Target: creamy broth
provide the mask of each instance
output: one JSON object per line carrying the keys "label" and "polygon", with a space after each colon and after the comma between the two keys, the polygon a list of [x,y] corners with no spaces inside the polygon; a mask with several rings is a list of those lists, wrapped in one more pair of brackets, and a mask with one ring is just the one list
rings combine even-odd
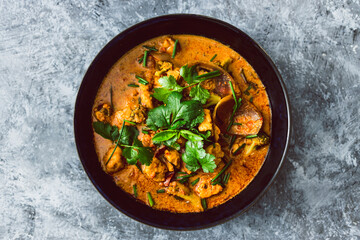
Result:
{"label": "creamy broth", "polygon": [[[235,140],[229,148],[232,136],[221,131],[219,140],[215,141],[215,126],[210,130],[212,142],[218,142],[225,157],[215,157],[221,161],[216,164],[214,172],[206,173],[201,169],[192,172],[188,170],[182,160],[182,154],[184,154],[184,146],[178,151],[165,146],[167,153],[178,154],[180,163],[169,165],[165,153],[161,157],[156,171],[165,170],[165,179],[169,178],[168,174],[175,172],[168,187],[165,181],[156,180],[158,172],[154,175],[138,161],[137,166],[129,164],[125,158],[118,151],[123,151],[123,147],[118,147],[110,160],[110,152],[114,151],[115,141],[107,139],[94,132],[94,145],[102,167],[106,172],[112,176],[116,185],[126,192],[134,196],[134,184],[136,188],[136,199],[150,206],[148,195],[150,192],[153,202],[153,208],[161,210],[181,213],[192,212],[200,212],[205,210],[203,206],[198,204],[199,199],[205,199],[208,209],[220,205],[239,194],[252,180],[256,175],[264,162],[269,146],[268,142],[262,146],[251,144],[262,134],[270,136],[271,132],[271,111],[265,88],[255,71],[245,59],[229,47],[209,38],[191,35],[174,35],[170,36],[161,36],[147,41],[130,50],[117,61],[105,77],[98,91],[93,107],[95,112],[92,121],[107,123],[121,129],[124,118],[137,124],[126,123],[126,125],[136,127],[140,133],[138,137],[145,147],[150,147],[154,153],[161,147],[150,142],[156,131],[148,130],[149,134],[142,133],[142,129],[146,127],[147,116],[150,110],[165,104],[151,97],[155,88],[163,87],[159,82],[160,77],[179,74],[179,70],[182,66],[205,62],[215,69],[219,66],[231,75],[234,81],[234,88],[243,102],[255,107],[261,117],[262,124],[260,132],[252,136],[234,135]],[[231,164],[218,179],[229,176],[227,183],[222,182],[216,185],[206,184],[207,188],[201,190],[201,183],[203,179],[213,179],[222,169],[231,158]],[[158,51],[149,51],[145,67],[139,62],[147,49],[142,46],[155,47]],[[164,62],[170,62],[172,67],[167,71],[161,72],[160,68]],[[135,75],[149,82],[146,88],[141,85]],[[215,121],[213,116],[214,106],[202,108],[209,109],[213,126]],[[178,40],[175,57],[171,58],[173,50],[174,40]],[[108,105],[110,112],[105,111],[106,117],[102,117],[104,104]],[[187,84],[181,76],[177,80],[179,85],[183,86]],[[188,176],[186,182],[180,183],[177,179],[184,175]],[[174,194],[169,190],[169,186],[177,189],[180,193]],[[189,88],[182,91],[183,96],[189,94]],[[203,140],[205,149],[211,146]],[[191,100],[190,96],[184,96],[183,100]],[[132,87],[128,84],[135,84],[139,87]],[[114,169],[105,164],[113,164]],[[186,170],[186,174],[178,173]],[[217,188],[212,192],[213,185]],[[141,114],[137,113],[139,107]],[[201,179],[196,183],[197,178]],[[151,164],[156,164],[153,160]],[[159,173],[160,178],[163,173]],[[182,198],[182,194],[187,196]],[[215,59],[210,61],[216,55]],[[211,89],[207,90],[212,93]],[[198,130],[198,126],[194,128]]]}

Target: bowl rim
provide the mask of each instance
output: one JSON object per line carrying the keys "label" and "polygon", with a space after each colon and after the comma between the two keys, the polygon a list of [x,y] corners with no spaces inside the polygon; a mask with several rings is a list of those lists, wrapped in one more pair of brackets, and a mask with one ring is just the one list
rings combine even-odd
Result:
{"label": "bowl rim", "polygon": [[[109,41],[98,53],[89,66],[83,78],[77,93],[74,111],[74,137],[79,158],[88,177],[99,193],[115,208],[127,216],[137,221],[153,227],[170,230],[177,230],[182,231],[187,230],[197,230],[212,227],[230,220],[242,214],[247,211],[267,192],[277,176],[283,164],[287,154],[291,137],[292,130],[290,104],[287,91],[285,85],[278,69],[266,51],[254,40],[250,37],[245,32],[230,24],[221,20],[207,16],[195,14],[167,14],[148,19],[131,26],[118,34]],[[240,211],[235,212],[231,215],[223,218],[219,220],[197,226],[185,227],[175,227],[161,224],[157,224],[134,215],[124,209],[119,207],[101,188],[90,174],[83,157],[81,153],[81,148],[78,139],[79,133],[76,126],[78,125],[77,118],[78,109],[81,108],[79,100],[85,86],[85,79],[89,78],[90,71],[103,55],[103,53],[115,43],[119,37],[123,36],[145,25],[171,18],[192,18],[211,22],[219,24],[235,32],[240,33],[245,36],[250,43],[259,49],[263,56],[269,64],[274,72],[281,87],[281,91],[284,96],[284,103],[286,108],[287,118],[287,131],[284,148],[282,152],[282,155],[276,170],[266,185],[256,197]],[[268,153],[263,163],[268,159]],[[174,213],[168,213],[180,215],[183,213]],[[254,179],[245,187],[247,188]],[[257,174],[259,174],[261,167]]]}

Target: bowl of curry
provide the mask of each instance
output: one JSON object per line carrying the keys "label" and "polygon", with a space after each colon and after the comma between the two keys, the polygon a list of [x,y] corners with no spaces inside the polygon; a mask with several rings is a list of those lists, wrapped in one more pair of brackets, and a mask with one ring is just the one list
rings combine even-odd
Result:
{"label": "bowl of curry", "polygon": [[102,195],[114,206],[127,215],[141,222],[157,227],[180,230],[187,230],[208,227],[224,221],[246,210],[268,188],[278,171],[285,156],[290,132],[289,109],[286,92],[280,74],[267,54],[245,33],[222,21],[202,16],[181,14],[162,16],[142,22],[122,32],[104,47],[91,64],[79,89],[75,109],[74,124],[77,149],[84,168],[90,179]]}

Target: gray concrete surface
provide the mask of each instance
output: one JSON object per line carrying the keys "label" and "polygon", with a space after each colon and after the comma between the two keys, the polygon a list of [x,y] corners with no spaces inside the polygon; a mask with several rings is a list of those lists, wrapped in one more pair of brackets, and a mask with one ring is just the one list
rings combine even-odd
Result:
{"label": "gray concrete surface", "polygon": [[[0,0],[0,100],[1,104],[0,141],[0,239],[280,239],[360,239],[360,126],[359,122],[360,78],[360,1],[312,1],[308,0],[252,1],[205,0],[199,1],[182,0],[164,1],[149,0],[129,1],[20,1]],[[193,13],[207,15],[226,21],[245,31],[267,51],[278,67],[287,86],[292,106],[294,132],[287,159],[277,179],[265,196],[246,213],[226,223],[209,229],[190,232],[176,232],[157,229],[136,222],[116,210],[100,196],[88,179],[82,168],[75,149],[73,134],[73,113],[76,94],[84,74],[91,61],[104,45],[121,31],[143,20],[168,13]]]}

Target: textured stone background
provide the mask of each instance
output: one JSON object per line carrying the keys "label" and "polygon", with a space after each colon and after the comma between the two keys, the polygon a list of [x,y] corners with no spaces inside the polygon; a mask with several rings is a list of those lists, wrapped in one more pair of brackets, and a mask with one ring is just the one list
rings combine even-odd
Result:
{"label": "textured stone background", "polygon": [[[176,0],[165,3],[159,0],[115,1],[12,1],[0,0],[0,100],[1,104],[0,141],[0,238],[7,239],[232,239],[360,239],[360,126],[359,122],[360,78],[360,1],[315,1],[309,0],[287,1],[250,1],[206,0],[200,1]],[[208,15],[228,22],[242,29],[262,45],[273,59],[282,74],[288,90],[292,106],[294,132],[287,159],[276,181],[263,198],[246,213],[224,224],[205,230],[190,232],[176,232],[157,229],[139,223],[118,212],[104,200],[91,184],[83,170],[75,149],[72,126],[75,97],[83,76],[91,61],[104,45],[121,31],[138,22],[156,16],[169,13],[194,13]]]}

